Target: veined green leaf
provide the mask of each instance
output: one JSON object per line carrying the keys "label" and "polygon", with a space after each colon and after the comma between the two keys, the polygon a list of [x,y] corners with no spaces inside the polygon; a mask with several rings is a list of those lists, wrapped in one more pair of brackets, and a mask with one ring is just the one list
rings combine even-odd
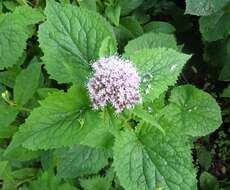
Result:
{"label": "veined green leaf", "polygon": [[33,110],[23,126],[21,126],[19,131],[16,133],[10,146],[13,148],[16,145],[21,144],[25,147],[32,150],[45,149],[56,148],[66,146],[70,146],[77,143],[81,142],[91,129],[92,126],[86,127],[81,128],[81,118],[84,111],[88,105],[88,99],[86,94],[86,90],[82,87],[78,86],[79,87],[72,87],[67,93],[61,92],[53,93],[49,95],[46,99],[40,102],[41,106]]}
{"label": "veined green leaf", "polygon": [[17,62],[22,55],[24,50],[26,47],[26,41],[31,35],[31,25],[35,24],[40,21],[44,18],[40,11],[39,11],[28,6],[21,6],[17,8],[16,8],[14,12],[3,15],[1,19],[0,20],[0,69],[3,69],[11,66],[17,63]]}
{"label": "veined green leaf", "polygon": [[209,94],[190,85],[186,85],[184,86],[180,86],[173,89],[171,93],[170,100],[169,98],[170,104],[164,108],[164,114],[166,119],[173,123],[180,128],[180,131],[192,136],[204,136],[212,132],[220,126],[222,122],[221,116],[221,112],[220,108],[214,98]]}
{"label": "veined green leaf", "polygon": [[61,83],[66,83],[80,81],[84,81],[90,72],[90,62],[98,58],[99,56],[99,50],[101,46],[101,43],[105,38],[110,37],[114,40],[114,35],[111,26],[107,23],[105,19],[95,12],[84,9],[68,4],[62,5],[50,0],[49,0],[46,7],[45,12],[47,19],[45,23],[40,26],[38,35],[39,37],[40,46],[44,53],[43,60],[50,75],[50,77]]}
{"label": "veined green leaf", "polygon": [[107,151],[103,149],[93,148],[87,146],[81,145],[75,145],[75,146],[65,149],[58,151],[58,157],[57,174],[62,177],[67,178],[73,178],[84,175],[88,174],[94,174],[96,173],[108,164],[108,159],[109,155]]}
{"label": "veined green leaf", "polygon": [[188,14],[200,16],[205,16],[210,15],[218,11],[230,2],[230,0],[201,0],[197,1],[191,0],[186,0],[186,9],[185,14]]}
{"label": "veined green leaf", "polygon": [[155,99],[159,97],[159,95],[166,91],[168,87],[175,84],[180,73],[187,60],[192,56],[180,53],[172,49],[160,48],[154,48],[152,49],[144,49],[136,52],[129,56],[134,63],[141,77],[142,81],[141,85],[142,95],[145,101],[150,101]]}
{"label": "veined green leaf", "polygon": [[[184,190],[195,190],[197,185],[196,184],[195,169],[193,168],[190,148],[184,137],[176,133],[176,131],[170,130],[165,136],[155,128],[142,125],[138,132],[134,133],[134,131],[128,130],[122,131],[120,135],[116,137],[114,152],[114,162],[115,170],[122,186],[127,190],[137,190],[156,189],[173,190],[177,189]],[[173,126],[171,125],[166,127],[169,128]]]}
{"label": "veined green leaf", "polygon": [[137,51],[142,49],[161,48],[161,47],[170,48],[177,50],[177,45],[175,37],[172,35],[160,33],[154,33],[150,32],[152,33],[145,34],[133,40],[129,41],[125,48],[125,53],[126,55],[130,55]]}
{"label": "veined green leaf", "polygon": [[200,32],[201,32],[204,39],[205,40],[211,42],[209,41],[214,41],[222,39],[226,37],[230,34],[230,21],[229,23],[230,17],[230,13],[228,12],[220,11],[212,15],[208,16],[201,17],[199,21],[200,28]]}

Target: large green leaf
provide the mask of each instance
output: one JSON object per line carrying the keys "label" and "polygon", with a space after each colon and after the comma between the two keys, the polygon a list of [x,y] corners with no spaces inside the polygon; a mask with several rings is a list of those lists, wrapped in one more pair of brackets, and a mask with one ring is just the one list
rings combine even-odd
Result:
{"label": "large green leaf", "polygon": [[108,157],[109,155],[107,151],[102,149],[91,148],[87,146],[81,145],[75,145],[73,147],[59,151],[58,156],[57,174],[62,177],[67,178],[73,178],[84,175],[89,174],[94,174],[96,173],[108,164]]}
{"label": "large green leaf", "polygon": [[[24,70],[17,76],[16,81],[14,88],[14,98],[16,102],[17,105],[23,105],[31,98],[38,88],[41,71],[41,66],[39,62],[35,59],[34,59],[28,67],[28,68]],[[28,79],[30,80],[28,83]]]}
{"label": "large green leaf", "polygon": [[230,17],[230,13],[228,12],[221,11],[209,16],[207,16],[201,17],[199,21],[200,27],[200,32],[201,32],[204,39],[204,40],[209,41],[214,41],[225,38],[226,37],[230,34],[230,21],[229,23]]}
{"label": "large green leaf", "polygon": [[28,6],[20,6],[20,7],[16,9],[13,13],[9,13],[2,16],[0,20],[0,69],[6,68],[11,66],[17,63],[18,59],[22,56],[23,52],[26,47],[26,40],[31,36],[32,32],[30,25],[32,25],[42,20],[43,20],[43,16],[40,11],[39,11]]}
{"label": "large green leaf", "polygon": [[186,85],[184,86],[180,86],[173,89],[169,100],[170,104],[165,108],[164,112],[166,118],[172,123],[176,125],[186,134],[193,136],[203,136],[208,134],[218,128],[222,122],[221,116],[221,112],[220,108],[214,98],[209,94],[190,85]]}
{"label": "large green leaf", "polygon": [[67,93],[61,92],[53,93],[49,95],[46,99],[40,102],[41,106],[33,110],[23,126],[21,126],[19,131],[16,133],[10,146],[13,148],[21,144],[27,148],[32,150],[43,149],[56,148],[64,146],[69,146],[80,142],[87,134],[90,131],[92,126],[81,127],[81,118],[85,109],[88,105],[88,101],[85,89],[79,86],[77,87],[72,87]]}
{"label": "large green leaf", "polygon": [[[192,164],[192,158],[190,148],[184,137],[177,133],[176,130],[168,130],[166,135],[164,135],[153,127],[147,127],[143,125],[136,134],[132,131],[127,129],[118,136],[116,138],[114,150],[114,166],[121,184],[126,190],[148,190],[153,189],[176,190],[196,190],[196,178],[195,171]],[[168,124],[168,128],[173,126]]]}
{"label": "large green leaf", "polygon": [[128,55],[133,53],[136,51],[147,48],[151,49],[152,48],[158,48],[162,47],[171,48],[177,50],[177,43],[175,37],[172,35],[160,33],[154,33],[150,32],[152,33],[145,34],[133,40],[129,41],[125,48],[125,53]]}
{"label": "large green leaf", "polygon": [[145,49],[138,51],[134,53],[130,56],[131,59],[135,64],[141,76],[142,80],[141,89],[144,100],[153,100],[159,97],[159,95],[166,91],[168,87],[175,84],[180,73],[187,60],[192,56],[180,53],[172,49],[160,48],[154,48],[152,49]]}
{"label": "large green leaf", "polygon": [[62,5],[50,0],[47,4],[45,11],[47,17],[47,21],[39,27],[39,38],[40,46],[44,53],[43,59],[47,69],[52,78],[61,83],[75,82],[86,78],[90,71],[90,62],[98,58],[99,56],[99,51],[102,42],[105,38],[110,37],[114,40],[114,36],[111,28],[104,18],[95,12],[73,6],[68,4]]}
{"label": "large green leaf", "polygon": [[205,16],[210,15],[218,11],[230,2],[230,0],[201,0],[197,1],[193,0],[186,0],[186,9],[185,13],[199,16]]}

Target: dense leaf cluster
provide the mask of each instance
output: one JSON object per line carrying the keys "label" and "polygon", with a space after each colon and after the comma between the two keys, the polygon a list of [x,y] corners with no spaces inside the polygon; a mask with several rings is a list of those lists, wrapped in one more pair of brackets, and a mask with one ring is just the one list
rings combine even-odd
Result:
{"label": "dense leaf cluster", "polygon": [[[128,0],[114,0],[100,1],[90,0],[74,1],[62,0],[58,2],[51,0],[31,6],[26,2],[18,0],[18,6],[15,2],[3,1],[1,9],[0,20],[0,157],[0,186],[5,190],[19,189],[24,190],[75,190],[79,189],[90,190],[151,190],[155,189],[174,190],[194,190],[199,187],[196,179],[197,171],[193,163],[192,151],[194,139],[208,134],[216,130],[222,123],[220,108],[215,99],[208,93],[189,84],[185,85],[177,85],[178,79],[187,62],[193,56],[188,52],[184,51],[183,45],[179,45],[174,35],[176,31],[185,31],[189,25],[178,26],[177,20],[186,22],[186,16],[180,17],[185,12],[170,1]],[[143,103],[137,105],[132,109],[126,109],[121,113],[116,113],[111,105],[99,110],[94,110],[88,94],[87,83],[92,74],[92,63],[102,57],[108,57],[112,55],[120,55],[132,61],[142,79],[140,89]],[[229,0],[203,0],[198,2],[191,0],[187,0],[185,13],[201,16],[199,20],[199,26],[205,45],[206,59],[211,59],[210,51],[216,46],[223,47],[217,51],[225,51],[226,56],[219,61],[223,62],[220,79],[230,81],[229,69],[230,42],[228,38],[230,31],[230,25]],[[154,14],[162,13],[165,8],[173,19],[172,23],[154,20]],[[229,88],[224,91],[223,96],[229,97]],[[171,14],[172,8],[179,9]],[[217,61],[212,58],[213,64]],[[155,11],[149,16],[151,10]]]}

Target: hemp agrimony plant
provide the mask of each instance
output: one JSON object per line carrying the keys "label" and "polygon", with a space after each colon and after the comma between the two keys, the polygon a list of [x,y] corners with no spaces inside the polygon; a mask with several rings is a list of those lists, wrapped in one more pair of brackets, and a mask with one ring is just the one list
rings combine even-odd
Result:
{"label": "hemp agrimony plant", "polygon": [[[0,118],[1,129],[5,130],[4,144],[1,148],[0,176],[4,181],[3,189],[61,189],[70,190],[79,188],[89,190],[112,190],[116,189],[135,190],[197,190],[196,171],[192,158],[192,142],[197,137],[205,136],[219,127],[221,123],[221,115],[219,106],[211,95],[191,85],[176,85],[177,80],[184,66],[191,56],[182,52],[173,35],[155,32],[148,32],[128,42],[123,49],[117,35],[117,31],[97,12],[66,3],[59,3],[52,0],[47,0],[44,12],[25,6],[17,7],[14,12],[3,15],[0,19],[0,43],[7,47],[11,47],[11,51],[4,51],[1,45],[0,67],[2,76],[11,77],[9,81],[1,82],[7,86],[1,89],[2,96],[0,104],[1,113]],[[29,51],[37,52],[38,57],[24,56],[23,51],[26,47],[26,40],[34,34],[38,25],[38,45]],[[110,9],[106,9],[106,13],[110,20],[115,18],[109,13]],[[18,171],[17,169],[26,164],[30,165]],[[119,7],[114,9],[119,12]],[[6,140],[12,137],[11,141]],[[32,168],[35,165],[39,167]]]}

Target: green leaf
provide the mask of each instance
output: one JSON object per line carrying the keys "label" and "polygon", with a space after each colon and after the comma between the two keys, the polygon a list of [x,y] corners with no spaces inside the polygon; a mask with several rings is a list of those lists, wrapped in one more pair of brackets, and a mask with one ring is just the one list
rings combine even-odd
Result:
{"label": "green leaf", "polygon": [[[196,177],[194,168],[192,164],[192,160],[190,148],[184,137],[179,135],[173,130],[168,131],[167,135],[164,135],[156,129],[144,125],[139,128],[140,129],[136,134],[132,131],[127,129],[118,136],[116,138],[114,149],[114,162],[115,170],[122,186],[127,190],[140,190],[153,189],[176,190],[174,189],[183,190],[196,190]],[[167,124],[169,129],[174,126]]]}
{"label": "green leaf", "polygon": [[228,87],[224,89],[223,94],[222,92],[221,97],[230,98],[230,84]]}
{"label": "green leaf", "polygon": [[226,37],[230,34],[230,21],[229,23],[230,17],[230,13],[228,12],[221,11],[209,16],[201,17],[199,21],[200,28],[200,32],[201,32],[204,39],[204,40],[209,41],[214,41],[225,38]]}
{"label": "green leaf", "polygon": [[204,136],[217,129],[221,125],[222,121],[221,116],[221,112],[220,108],[214,98],[209,94],[190,85],[183,85],[185,86],[180,86],[173,89],[169,100],[170,104],[165,108],[165,117],[172,123],[173,123],[179,127],[181,131],[188,135],[194,136]]}
{"label": "green leaf", "polygon": [[96,176],[88,179],[82,179],[80,180],[80,184],[84,189],[85,190],[110,190],[110,188],[112,184],[110,180],[109,180],[105,177]]}
{"label": "green leaf", "polygon": [[62,179],[56,176],[51,172],[47,172],[47,171],[43,173],[42,174],[37,180],[32,181],[32,183],[30,185],[28,190],[61,190],[78,190],[75,187],[67,183],[62,183]]}
{"label": "green leaf", "polygon": [[90,10],[95,11],[97,10],[96,1],[97,0],[82,0],[78,1],[78,2],[80,6],[80,7],[85,8]]}
{"label": "green leaf", "polygon": [[117,45],[115,41],[110,37],[105,38],[102,42],[101,45],[101,46],[99,50],[99,57],[105,57],[116,54],[117,50]]}
{"label": "green leaf", "polygon": [[186,0],[186,9],[185,14],[188,14],[200,16],[205,16],[210,15],[220,10],[226,5],[230,2],[230,0],[201,0],[197,1],[191,0]]}
{"label": "green leaf", "polygon": [[13,88],[15,83],[16,77],[17,77],[21,70],[17,65],[14,65],[14,66],[5,71],[1,72],[0,73],[0,83],[1,83],[11,88]]}
{"label": "green leaf", "polygon": [[18,110],[14,107],[11,106],[6,103],[1,99],[0,100],[0,128],[8,127],[15,119],[18,113]]}
{"label": "green leaf", "polygon": [[18,128],[15,126],[6,126],[4,127],[0,126],[0,139],[3,138],[8,138],[12,137],[15,132],[16,132]]}
{"label": "green leaf", "polygon": [[106,17],[116,26],[119,26],[120,16],[121,9],[119,5],[120,4],[115,4],[117,5],[111,5],[106,7],[105,12]]}
{"label": "green leaf", "polygon": [[51,94],[57,92],[61,91],[60,90],[56,88],[39,88],[37,91],[38,96],[42,99],[46,98],[47,97]]}
{"label": "green leaf", "polygon": [[127,16],[127,17],[122,18],[120,22],[122,26],[123,26],[135,37],[137,37],[143,34],[143,30],[142,27],[136,18],[131,16]]}
{"label": "green leaf", "polygon": [[196,148],[197,154],[197,159],[199,163],[199,165],[205,169],[206,171],[209,170],[210,167],[212,163],[212,158],[211,151],[207,150],[204,146],[201,145]]}
{"label": "green leaf", "polygon": [[175,37],[172,35],[160,33],[147,33],[149,34],[145,34],[133,40],[129,41],[125,48],[125,53],[129,55],[135,52],[136,51],[143,49],[159,48],[162,47],[171,48],[177,50],[177,45]]}
{"label": "green leaf", "polygon": [[143,98],[147,101],[151,101],[159,97],[159,95],[166,91],[168,87],[175,84],[180,73],[187,60],[192,56],[180,53],[172,49],[160,48],[154,48],[152,49],[144,49],[136,52],[129,56],[133,62],[134,62],[142,79],[141,90]]}
{"label": "green leaf", "polygon": [[28,6],[20,6],[12,13],[7,14],[3,15],[0,21],[0,69],[3,69],[11,66],[17,63],[17,62],[22,55],[24,50],[26,47],[26,41],[31,35],[31,27],[29,27],[29,26],[34,24],[42,20],[43,20],[43,16],[39,11]]}
{"label": "green leaf", "polygon": [[11,146],[9,149],[9,147],[5,150],[4,154],[4,158],[11,161],[26,161],[33,160],[37,159],[40,155],[40,152],[38,151],[32,151],[22,147],[22,146],[19,145],[21,144],[16,144],[18,145],[12,148]]}
{"label": "green leaf", "polygon": [[119,3],[121,7],[121,14],[122,16],[125,15],[129,14],[131,12],[135,9],[139,7],[144,1],[145,0],[118,0]]}
{"label": "green leaf", "polygon": [[91,128],[92,130],[86,135],[85,136],[81,143],[92,147],[109,149],[113,146],[114,140],[113,131],[115,131],[117,127],[121,124],[117,121],[116,117],[111,116],[109,112],[105,110],[102,113],[98,112],[91,111],[87,111],[84,115],[82,120],[83,122],[82,127],[85,128]]}
{"label": "green leaf", "polygon": [[3,2],[2,2],[5,8],[6,7],[8,10],[13,11],[17,8],[18,4],[17,2],[13,1],[5,1]]}
{"label": "green leaf", "polygon": [[14,179],[18,179],[20,180],[29,178],[34,177],[36,176],[38,169],[36,168],[22,168],[20,169],[14,170],[12,173],[12,177],[13,175]]}
{"label": "green leaf", "polygon": [[[21,73],[17,76],[14,88],[14,98],[16,102],[16,104],[22,106],[27,103],[30,98],[32,98],[37,89],[39,85],[39,81],[41,73],[41,66],[37,59],[33,59],[27,69],[21,71]],[[28,83],[28,79],[30,80]]]}
{"label": "green leaf", "polygon": [[116,37],[118,44],[118,49],[121,51],[123,51],[124,46],[126,45],[129,40],[134,38],[133,34],[127,29],[122,25],[119,25],[119,27],[115,27],[114,29],[116,36]]}
{"label": "green leaf", "polygon": [[221,189],[219,187],[219,183],[218,181],[214,176],[207,172],[203,172],[200,177],[200,186],[201,190],[217,190]]}
{"label": "green leaf", "polygon": [[13,147],[21,144],[25,147],[32,150],[45,149],[57,148],[65,146],[70,146],[74,144],[79,143],[91,130],[91,126],[87,127],[81,127],[81,118],[85,108],[88,106],[88,101],[86,89],[80,86],[77,87],[73,86],[67,93],[61,92],[54,93],[49,95],[46,99],[40,102],[41,106],[33,110],[23,126],[21,126],[19,131],[16,133],[10,146]]}
{"label": "green leaf", "polygon": [[155,117],[146,111],[141,107],[136,106],[135,108],[129,111],[131,114],[140,119],[141,119],[141,120],[145,125],[149,125],[153,127],[155,127],[160,130],[164,135],[165,133],[165,131],[164,130],[158,122],[157,122]]}
{"label": "green leaf", "polygon": [[167,22],[157,21],[153,21],[144,26],[144,31],[147,32],[156,32],[168,34],[172,34],[176,32],[176,28],[171,24]]}
{"label": "green leaf", "polygon": [[87,146],[79,145],[78,145],[73,146],[73,147],[59,151],[58,155],[57,174],[60,176],[64,178],[74,178],[80,176],[92,174],[94,174],[98,172],[108,164],[108,158],[109,154],[106,150],[100,149],[91,148]]}
{"label": "green leaf", "polygon": [[113,32],[110,26],[105,19],[95,12],[84,9],[68,4],[62,5],[50,0],[49,0],[46,7],[45,12],[47,18],[46,22],[39,27],[39,42],[44,54],[43,60],[49,73],[51,78],[56,80],[61,83],[66,83],[80,81],[84,81],[90,72],[90,62],[97,59],[99,56],[99,50],[101,46],[101,42],[108,37],[114,38]]}
{"label": "green leaf", "polygon": [[12,180],[11,172],[11,168],[9,162],[7,161],[0,161],[0,179],[9,180],[7,179]]}
{"label": "green leaf", "polygon": [[[230,62],[226,62],[223,67],[220,73],[219,80],[226,81],[230,81]],[[230,55],[229,56],[230,58]]]}

